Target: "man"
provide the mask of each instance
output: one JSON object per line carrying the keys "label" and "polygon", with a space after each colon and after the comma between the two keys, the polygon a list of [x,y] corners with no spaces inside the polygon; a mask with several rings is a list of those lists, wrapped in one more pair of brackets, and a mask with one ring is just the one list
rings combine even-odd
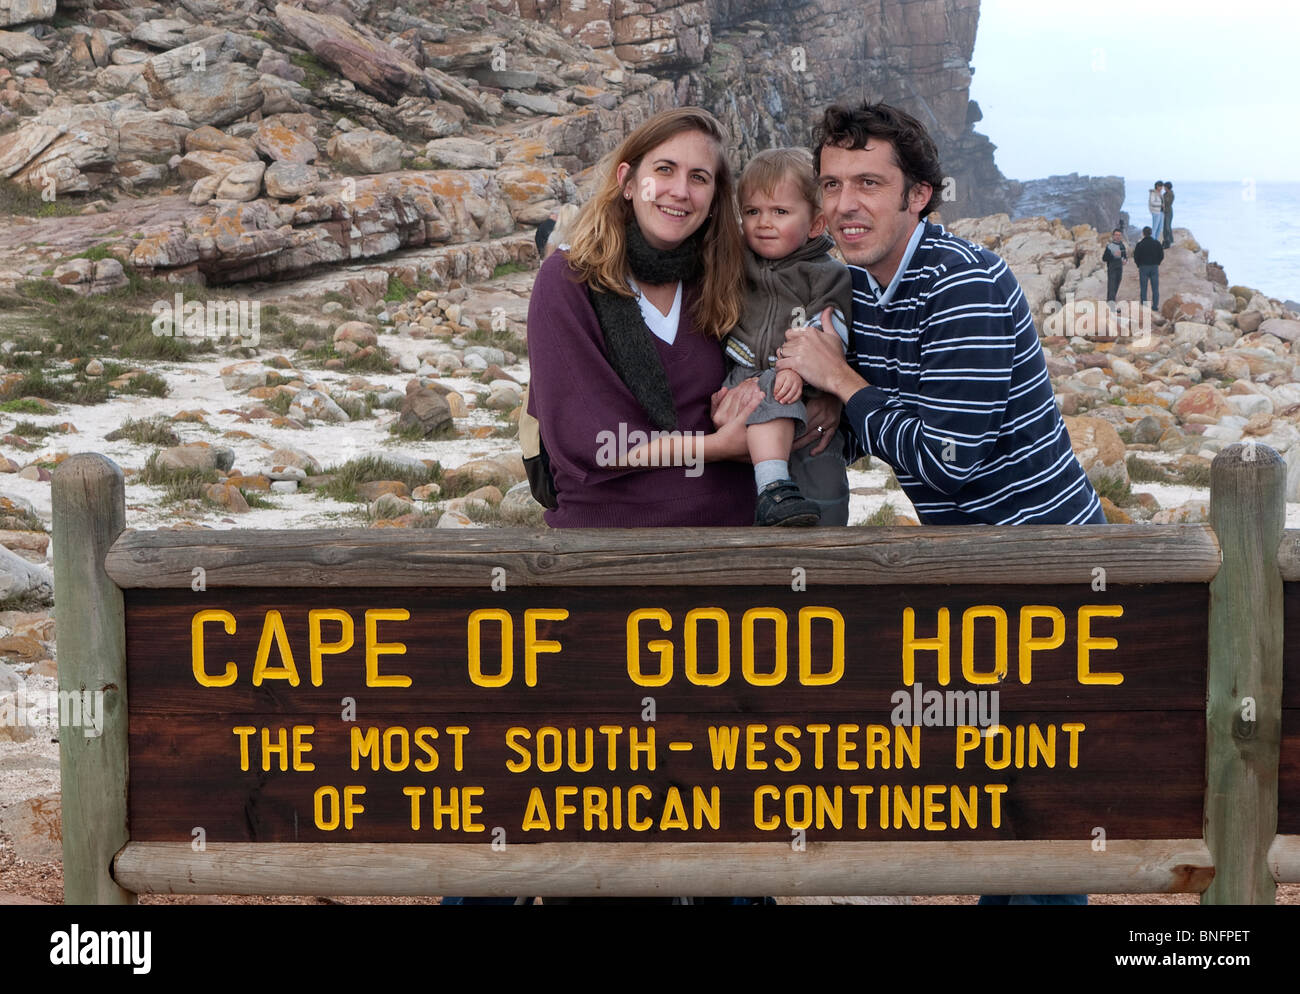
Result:
{"label": "man", "polygon": [[1167,249],[1171,247],[1173,239],[1172,233],[1173,229],[1172,224],[1174,194],[1171,182],[1166,181],[1163,197],[1163,213],[1164,229],[1162,241],[1162,246]]}
{"label": "man", "polygon": [[805,328],[790,332],[776,368],[794,368],[809,383],[837,395],[846,404],[845,416],[864,450],[892,464],[900,484],[925,524],[1106,523],[1099,500],[1077,460],[1055,403],[1040,344],[1024,294],[1003,259],[920,219],[937,206],[943,179],[933,141],[914,117],[886,105],[863,105],[857,108],[830,107],[814,134],[814,155],[829,229],[850,268],[855,288],[849,354],[842,356],[837,336]]}
{"label": "man", "polygon": [[1150,284],[1153,310],[1159,310],[1158,268],[1163,260],[1164,251],[1159,241],[1154,237],[1152,227],[1143,227],[1143,238],[1136,244],[1133,257],[1139,273],[1140,291],[1140,302],[1145,304],[1148,283]]}
{"label": "man", "polygon": [[1103,259],[1107,266],[1107,303],[1114,303],[1118,289],[1122,279],[1122,267],[1127,258],[1127,254],[1123,239],[1123,229],[1115,228],[1103,251]]}
{"label": "man", "polygon": [[[1003,259],[921,219],[938,205],[943,176],[933,141],[914,117],[887,105],[831,106],[813,132],[814,154],[829,229],[850,268],[855,296],[849,352],[843,356],[837,335],[808,327],[789,332],[776,368],[793,368],[807,381],[844,401],[845,416],[863,450],[888,462],[924,524],[1105,524],[1099,500],[1076,458],[1054,400],[1041,347],[1024,294]],[[981,898],[981,903],[1083,904],[1087,895],[1029,895]]]}

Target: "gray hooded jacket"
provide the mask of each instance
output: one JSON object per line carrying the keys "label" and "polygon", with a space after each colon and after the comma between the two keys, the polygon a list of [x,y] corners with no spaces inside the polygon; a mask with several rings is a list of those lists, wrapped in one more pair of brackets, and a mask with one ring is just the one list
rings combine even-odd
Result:
{"label": "gray hooded jacket", "polygon": [[[835,243],[829,234],[822,234],[784,258],[774,260],[764,259],[746,248],[745,255],[746,285],[740,322],[727,337],[724,346],[728,360],[732,363],[762,370],[770,368],[776,364],[775,352],[790,327],[814,322],[828,305],[837,308],[848,322],[852,307],[852,282],[848,268],[827,254]],[[797,320],[796,308],[802,308],[803,321]]]}

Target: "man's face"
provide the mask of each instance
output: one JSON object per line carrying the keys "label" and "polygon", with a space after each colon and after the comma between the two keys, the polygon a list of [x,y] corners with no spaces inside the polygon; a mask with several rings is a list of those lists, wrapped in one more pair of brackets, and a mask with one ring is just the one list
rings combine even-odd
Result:
{"label": "man's face", "polygon": [[896,272],[921,213],[932,193],[932,186],[921,183],[906,191],[903,172],[896,162],[892,142],[870,137],[866,148],[853,150],[827,145],[821,149],[819,181],[822,189],[823,210],[830,232],[848,264],[865,267],[879,283],[888,283]]}
{"label": "man's face", "polygon": [[1111,239],[1113,242],[1118,243],[1122,241],[1122,233],[1118,231],[1114,231],[1112,234]]}

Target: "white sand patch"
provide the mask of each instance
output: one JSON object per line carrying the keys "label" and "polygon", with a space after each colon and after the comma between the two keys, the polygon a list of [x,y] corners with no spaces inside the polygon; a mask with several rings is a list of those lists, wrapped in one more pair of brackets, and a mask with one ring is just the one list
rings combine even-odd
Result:
{"label": "white sand patch", "polygon": [[[254,402],[244,393],[225,389],[219,371],[239,359],[225,356],[181,362],[135,363],[165,378],[170,391],[164,398],[120,395],[100,405],[60,404],[57,414],[0,416],[6,431],[19,419],[45,426],[71,421],[78,432],[47,436],[39,450],[6,453],[21,465],[52,460],[55,453],[99,452],[126,469],[141,469],[154,449],[128,440],[106,441],[104,437],[129,419],[170,418],[182,410],[204,410],[207,423],[173,422],[169,424],[182,443],[201,441],[228,447],[235,452],[235,468],[248,473],[266,462],[276,448],[296,448],[311,454],[325,468],[376,452],[391,452],[418,459],[435,459],[445,468],[455,468],[470,460],[518,450],[514,438],[407,441],[395,438],[389,431],[399,412],[376,408],[371,418],[337,424],[314,422],[304,430],[271,427],[268,421],[243,422],[235,411]],[[234,515],[212,505],[162,505],[163,488],[127,483],[127,527],[145,530],[186,520],[214,528],[282,529],[364,525],[364,506],[316,497],[309,492],[266,495],[280,507]],[[306,382],[340,388],[358,374],[381,392],[392,389],[404,394],[412,373],[368,374],[326,370],[299,370]],[[51,512],[50,483],[10,476],[0,479],[0,492],[29,500],[47,522]],[[460,430],[502,424],[496,411],[471,406],[466,417],[455,421]],[[437,379],[472,402],[488,388],[475,380],[443,376]],[[529,378],[526,362],[503,368],[523,383]],[[249,439],[221,437],[229,430],[245,431],[256,437]],[[389,341],[410,342],[427,350],[430,342],[389,337]],[[255,357],[260,361],[278,353],[264,350]]]}

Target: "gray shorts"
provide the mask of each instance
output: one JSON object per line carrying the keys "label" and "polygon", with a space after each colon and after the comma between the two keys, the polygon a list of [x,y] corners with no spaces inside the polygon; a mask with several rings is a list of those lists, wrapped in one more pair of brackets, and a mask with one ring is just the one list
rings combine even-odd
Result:
{"label": "gray shorts", "polygon": [[806,425],[806,409],[801,400],[791,404],[782,404],[773,398],[772,393],[776,370],[771,369],[759,371],[749,367],[734,365],[724,380],[723,387],[732,388],[750,378],[755,378],[763,394],[763,398],[754,412],[747,419],[747,425],[755,425],[786,418],[796,421],[795,432],[796,436],[804,432]]}

